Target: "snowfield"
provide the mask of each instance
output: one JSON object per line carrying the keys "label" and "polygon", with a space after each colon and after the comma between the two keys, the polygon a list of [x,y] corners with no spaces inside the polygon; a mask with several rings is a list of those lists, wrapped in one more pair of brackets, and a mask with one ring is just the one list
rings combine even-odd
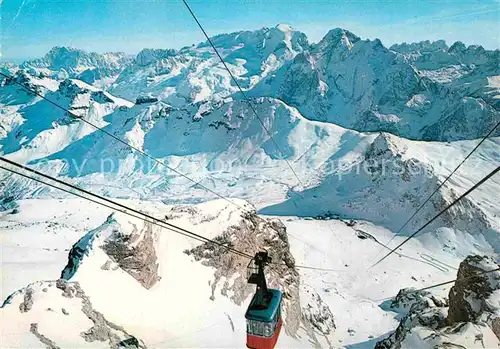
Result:
{"label": "snowfield", "polygon": [[[77,333],[88,330],[91,324],[81,313],[78,301],[59,296],[55,284],[68,261],[68,248],[88,231],[100,231],[70,281],[79,283],[95,310],[103,314],[107,321],[119,325],[151,347],[243,347],[245,327],[244,313],[249,297],[239,306],[220,293],[220,286],[214,291],[215,299],[210,300],[214,268],[204,266],[183,252],[201,243],[153,226],[156,236],[155,246],[159,271],[159,282],[148,290],[112,261],[107,268],[103,267],[110,258],[99,246],[111,235],[115,225],[122,231],[142,230],[145,223],[119,213],[107,218],[112,212],[79,199],[49,200],[33,199],[20,201],[19,213],[3,216],[1,231],[2,250],[2,299],[36,279],[47,281],[33,285],[33,309],[23,313],[18,310],[23,298],[16,297],[1,310],[3,347],[26,347],[35,345],[29,324],[39,323],[39,331],[60,346],[88,346]],[[329,335],[315,334],[319,345],[367,347],[397,326],[396,313],[383,309],[382,304],[404,287],[422,287],[454,278],[459,263],[467,253],[486,253],[490,247],[470,235],[459,238],[469,243],[454,251],[442,249],[448,240],[434,236],[424,236],[434,242],[424,244],[421,239],[412,240],[405,248],[405,253],[395,256],[373,269],[368,269],[381,248],[377,242],[388,240],[392,232],[364,221],[357,221],[352,227],[339,220],[310,220],[293,217],[279,217],[286,225],[291,251],[297,264],[333,269],[329,271],[298,269],[301,284],[317,292],[334,315],[336,329]],[[184,213],[168,222],[213,238],[222,230],[237,223],[242,211],[218,199],[194,206],[195,215]],[[128,200],[128,204],[159,216],[183,211],[161,204]],[[295,339],[284,332],[278,343],[278,347],[310,347],[308,335],[301,330]],[[62,307],[70,314],[64,321],[68,332],[61,332],[55,319],[62,316]],[[449,286],[436,289],[436,293],[443,293]],[[440,262],[428,261],[430,256],[438,257]],[[45,207],[42,212],[33,207]],[[36,233],[37,240],[30,238]]]}

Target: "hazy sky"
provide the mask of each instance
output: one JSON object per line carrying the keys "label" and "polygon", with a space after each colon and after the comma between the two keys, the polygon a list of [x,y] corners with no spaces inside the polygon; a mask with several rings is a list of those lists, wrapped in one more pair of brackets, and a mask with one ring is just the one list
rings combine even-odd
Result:
{"label": "hazy sky", "polygon": [[[491,49],[500,47],[500,0],[321,0],[187,0],[210,35],[244,29],[257,29],[265,26],[270,27],[280,23],[290,24],[296,29],[306,32],[311,41],[318,41],[330,29],[337,27],[348,29],[363,38],[380,38],[386,46],[396,42],[444,39],[449,43],[459,40],[467,44],[479,44]],[[2,56],[6,60],[43,56],[51,47],[65,45],[98,52],[111,51],[134,53],[145,47],[177,48],[202,41],[203,37],[180,0],[0,0]]]}

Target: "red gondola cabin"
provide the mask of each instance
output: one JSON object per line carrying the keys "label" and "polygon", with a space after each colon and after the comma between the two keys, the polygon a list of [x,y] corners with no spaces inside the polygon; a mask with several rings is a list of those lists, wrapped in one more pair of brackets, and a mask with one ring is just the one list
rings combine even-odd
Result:
{"label": "red gondola cabin", "polygon": [[268,289],[264,274],[264,266],[272,261],[265,252],[259,252],[251,262],[248,267],[248,282],[257,285],[257,289],[252,299],[245,315],[247,323],[247,347],[254,349],[272,349],[276,345],[282,325],[281,312],[282,293],[278,290],[272,289]]}

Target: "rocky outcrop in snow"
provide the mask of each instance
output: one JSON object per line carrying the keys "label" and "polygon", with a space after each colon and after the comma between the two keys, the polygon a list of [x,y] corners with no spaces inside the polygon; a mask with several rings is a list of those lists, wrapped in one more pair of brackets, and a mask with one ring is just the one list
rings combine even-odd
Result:
{"label": "rocky outcrop in snow", "polygon": [[[216,237],[215,241],[254,256],[257,251],[267,250],[273,262],[266,268],[268,287],[282,290],[284,296],[283,305],[283,312],[284,326],[286,333],[296,337],[301,326],[305,327],[309,336],[314,339],[316,335],[327,336],[333,333],[335,326],[332,314],[328,306],[321,299],[314,289],[308,286],[301,286],[299,274],[294,267],[295,263],[291,254],[285,227],[282,222],[277,219],[264,219],[253,213],[248,213],[243,216],[239,225],[233,226]],[[246,274],[246,268],[249,260],[230,253],[224,248],[210,243],[206,243],[186,252],[205,265],[215,267],[214,279],[211,283],[213,300],[216,296],[214,292],[220,282],[222,284],[221,295],[228,297],[237,304],[240,304],[255,292],[255,286],[247,283]]]}
{"label": "rocky outcrop in snow", "polygon": [[317,336],[323,336],[329,343],[329,335],[335,331],[336,327],[333,315],[328,305],[323,301],[318,293],[311,286],[302,284],[300,288],[300,294],[302,318],[302,324],[305,328],[309,337],[311,338],[315,345],[319,347],[321,346],[317,339]]}
{"label": "rocky outcrop in snow", "polygon": [[[238,250],[253,255],[260,250],[267,250],[273,263],[267,267],[268,287],[273,288],[279,288],[284,294],[284,303],[283,301],[285,327],[289,333],[295,334],[299,328],[301,318],[300,313],[299,286],[300,281],[298,272],[294,268],[294,259],[290,252],[285,227],[279,220],[265,220],[252,213],[248,213],[243,218],[239,225],[231,227],[213,240]],[[216,268],[212,284],[212,299],[216,297],[214,292],[219,282],[224,282],[221,292],[222,295],[232,294],[231,299],[237,304],[242,304],[254,291],[255,286],[247,283],[246,274],[246,268],[249,260],[244,257],[236,256],[220,246],[209,243],[206,243],[185,252],[205,264]]]}
{"label": "rocky outcrop in snow", "polygon": [[131,234],[124,234],[116,230],[113,235],[104,242],[103,248],[110,257],[113,262],[117,263],[119,267],[129,273],[147,289],[151,288],[159,280],[157,258],[154,241],[155,237],[153,233],[151,225],[147,225],[142,232],[138,232],[135,227]]}
{"label": "rocky outcrop in snow", "polygon": [[[449,294],[449,309],[447,318],[447,322],[451,324],[459,322],[478,322],[479,320],[486,321],[491,325],[493,321],[500,322],[500,274],[499,265],[491,258],[479,256],[468,256],[460,265],[457,276],[457,279]],[[495,332],[496,335],[500,338],[500,332]]]}
{"label": "rocky outcrop in snow", "polygon": [[393,349],[419,347],[424,348],[448,348],[497,347],[500,343],[500,334],[498,330],[500,307],[498,300],[500,295],[500,271],[490,272],[500,267],[491,257],[473,255],[468,257],[460,264],[457,279],[449,294],[449,301],[436,296],[427,291],[417,291],[413,289],[407,289],[401,290],[391,304],[391,308],[400,313],[403,317],[397,329],[386,339],[376,344],[375,349]]}
{"label": "rocky outcrop in snow", "polygon": [[111,215],[104,224],[96,229],[88,233],[77,242],[70,251],[67,265],[62,272],[61,277],[66,280],[71,280],[79,268],[81,263],[85,263],[85,258],[91,254],[93,249],[100,248],[108,255],[109,259],[102,267],[104,269],[119,268],[126,272],[136,279],[144,288],[149,289],[159,280],[158,271],[158,265],[155,247],[155,236],[152,230],[151,224],[148,224],[140,231],[134,226],[132,231],[124,230],[118,222]]}
{"label": "rocky outcrop in snow", "polygon": [[[351,218],[364,219],[382,224],[394,230],[399,229],[408,216],[408,212],[414,212],[426,197],[432,193],[440,183],[440,178],[429,163],[419,160],[410,150],[408,144],[397,137],[387,133],[381,133],[373,139],[359,155],[342,161],[335,160],[325,165],[325,170],[330,172],[318,186],[303,191],[300,196],[294,196],[285,202],[264,208],[260,211],[265,214],[278,215],[317,216],[327,213]],[[492,246],[500,246],[500,241],[497,234],[489,234],[493,226],[478,204],[468,198],[464,198],[456,205],[445,213],[429,227],[427,231],[440,227],[450,227],[467,232],[484,234]],[[453,188],[445,184],[410,223],[402,233],[409,234],[427,222],[459,196]]]}
{"label": "rocky outcrop in snow", "polygon": [[[11,325],[16,324],[16,336],[20,336],[16,344],[25,347],[31,346],[28,339],[22,335],[30,334],[34,336],[45,346],[52,349],[68,346],[68,340],[78,346],[84,346],[88,343],[92,343],[95,347],[120,348],[146,348],[141,340],[131,335],[123,328],[105,318],[103,314],[94,309],[91,301],[77,282],[70,282],[60,279],[56,281],[42,281],[31,284],[9,296],[2,306],[2,315],[11,320],[10,324],[2,324],[3,329],[9,331]],[[20,312],[25,314],[21,317],[16,314],[16,306]],[[57,323],[59,327],[52,326],[52,322]],[[27,306],[27,299],[29,299],[29,310]]]}

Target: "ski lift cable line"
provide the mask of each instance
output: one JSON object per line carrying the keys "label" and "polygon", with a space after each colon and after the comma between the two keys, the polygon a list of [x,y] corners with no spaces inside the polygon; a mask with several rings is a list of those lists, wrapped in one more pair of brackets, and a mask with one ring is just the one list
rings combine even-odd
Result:
{"label": "ski lift cable line", "polygon": [[[75,196],[102,206],[144,221],[155,225],[159,225],[152,221],[148,220],[143,217],[138,216],[124,210],[119,209],[110,205],[104,203],[69,190],[59,187],[55,185],[27,175],[17,171],[0,165],[0,169],[7,171],[12,175],[18,175],[28,179],[53,188]],[[188,237],[193,238],[201,242],[205,243],[205,241],[191,236],[184,233],[173,230],[171,228],[164,226],[160,226],[162,227]]]}
{"label": "ski lift cable line", "polygon": [[116,206],[117,206],[148,218],[160,224],[165,225],[173,229],[176,229],[184,233],[202,240],[206,242],[215,244],[241,256],[252,259],[254,257],[244,252],[236,250],[216,241],[214,241],[200,235],[157,218],[145,213],[122,204],[79,187],[63,181],[13,161],[0,156],[0,160],[11,165],[58,183],[73,189],[104,201]]}
{"label": "ski lift cable line", "polygon": [[[17,167],[60,184],[61,184],[90,196],[109,203],[109,204],[96,200],[75,192],[65,189],[61,187],[24,174],[0,165],[0,168],[9,172],[37,182],[42,184],[78,197],[108,208],[128,215],[132,217],[137,218],[160,227],[190,238],[194,239],[203,243],[213,243],[239,256],[252,260],[255,257],[248,254],[229,247],[221,243],[209,239],[172,224],[167,223],[162,220],[140,211],[134,209],[86,190],[65,182],[58,179],[4,158],[0,156],[0,160]],[[316,267],[303,265],[294,265],[293,267],[299,269],[304,269],[328,272],[348,273],[356,271]],[[273,263],[273,265],[289,266],[284,263]],[[122,208],[118,210],[115,206]],[[134,214],[127,211],[135,212]]]}
{"label": "ski lift cable line", "polygon": [[41,98],[57,108],[66,112],[76,119],[79,120],[104,133],[108,136],[141,154],[156,163],[172,171],[182,177],[199,186],[207,191],[245,211],[248,210],[211,189],[201,184],[197,181],[193,179],[172,167],[150,155],[146,152],[120,138],[91,122],[73,113],[68,109],[47,98],[37,91],[17,81],[11,76],[0,71],[0,75],[1,75],[30,92]]}
{"label": "ski lift cable line", "polygon": [[[500,124],[500,120],[481,140],[465,157],[446,178],[439,185],[427,198],[417,209],[405,222],[397,231],[386,244],[387,246],[392,242],[394,238],[398,236],[400,233],[408,224],[420,211],[427,203],[439,190],[455,173],[468,159],[489,137],[495,130]],[[376,258],[377,258],[384,249],[381,249]]]}
{"label": "ski lift cable line", "polygon": [[182,0],[182,1],[189,12],[200,29],[212,48],[226,70],[242,95],[244,99],[248,104],[253,113],[256,117],[271,140],[283,157],[283,159],[286,163],[299,183],[303,188],[305,187],[303,183],[300,179],[288,160],[284,156],[283,152],[267,127],[263,121],[259,116],[253,104],[250,99],[246,94],[229,68],[223,58],[207,33],[201,24],[193,11],[189,5],[186,0]]}
{"label": "ski lift cable line", "polygon": [[[0,161],[2,161],[50,180],[76,190],[90,196],[109,203],[109,204],[99,201],[78,193],[44,181],[40,179],[27,175],[7,167],[0,165],[0,169],[4,170],[53,188],[105,207],[144,221],[187,237],[194,239],[203,243],[213,243],[241,257],[252,259],[255,257],[204,237],[172,224],[166,222],[142,212],[129,207],[91,192],[60,180],[4,158],[0,156]],[[335,272],[347,272],[345,270],[321,268],[299,265],[295,265],[294,268],[308,269],[313,270]],[[276,265],[288,266],[286,264],[278,263],[270,263]],[[110,205],[114,205],[123,208],[119,209]],[[129,211],[136,213],[134,214],[127,211]]]}
{"label": "ski lift cable line", "polygon": [[[426,290],[442,286],[453,283],[459,280],[459,279],[455,279],[453,280],[452,280],[436,284],[413,291],[411,292],[417,292]],[[500,271],[500,268],[496,268],[496,269],[484,271],[480,273],[477,273],[473,275],[467,276],[461,279],[460,280],[468,279],[483,275],[497,271]]]}
{"label": "ski lift cable line", "polygon": [[[476,277],[488,274],[493,272],[500,271],[500,267],[494,269],[485,271],[471,275],[458,279],[451,280],[428,286],[418,289],[412,289],[408,290],[408,293],[415,293],[443,286],[454,283],[457,281],[467,280]],[[388,297],[381,299],[374,300],[372,301],[379,302],[390,300],[395,298],[393,295],[392,297]]]}
{"label": "ski lift cable line", "polygon": [[437,214],[425,224],[420,228],[412,234],[397,246],[394,248],[370,267],[371,268],[375,266],[391,255],[412,238],[418,234],[436,219],[466,196],[483,184],[500,170],[500,165],[492,171],[478,182],[470,188],[458,198],[451,203]]}
{"label": "ski lift cable line", "polygon": [[[229,247],[221,243],[209,239],[185,229],[159,219],[150,215],[96,194],[38,171],[0,156],[0,160],[10,165],[14,166],[68,187],[100,200],[107,202],[112,205],[118,206],[126,211],[119,210],[114,207],[101,202],[63,188],[59,186],[45,182],[41,180],[18,172],[14,170],[0,165],[0,168],[10,172],[70,194],[95,203],[118,211],[143,220],[193,239],[206,243],[212,243],[226,249],[230,252],[249,259],[253,259],[255,257],[248,254]],[[301,265],[294,265],[293,267],[298,268],[322,271],[339,272],[347,272],[344,270],[323,268]],[[276,265],[288,266],[287,264],[281,263],[270,263]],[[128,213],[127,210],[133,212],[141,217]]]}

